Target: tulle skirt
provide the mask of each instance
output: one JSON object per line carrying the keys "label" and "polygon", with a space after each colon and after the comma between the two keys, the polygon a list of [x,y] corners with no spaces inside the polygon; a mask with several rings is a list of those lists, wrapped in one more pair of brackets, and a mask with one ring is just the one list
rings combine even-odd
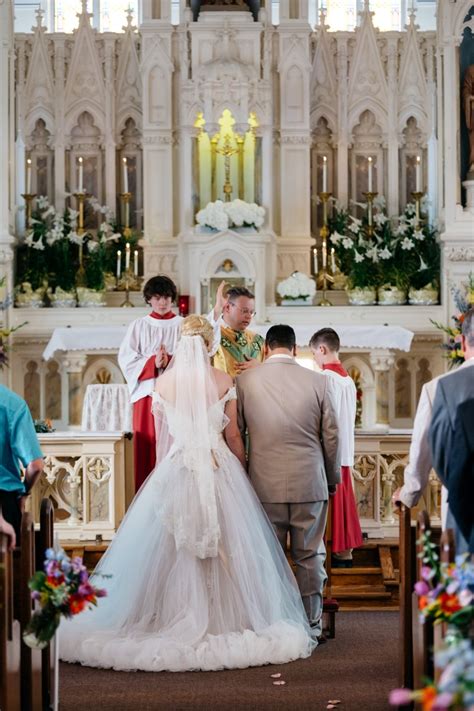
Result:
{"label": "tulle skirt", "polygon": [[95,571],[93,583],[107,589],[107,597],[99,600],[97,607],[61,624],[59,644],[61,660],[120,670],[171,671],[215,670],[284,663],[310,655],[315,646],[296,582],[279,543],[262,507],[239,462],[223,444],[219,451],[218,468],[214,471],[219,528],[218,554],[214,557],[201,558],[179,542],[162,520],[163,498],[172,496],[174,502],[181,501],[188,515],[192,515],[193,496],[189,473],[176,457],[165,459],[148,478],[129,510],[114,540]]}

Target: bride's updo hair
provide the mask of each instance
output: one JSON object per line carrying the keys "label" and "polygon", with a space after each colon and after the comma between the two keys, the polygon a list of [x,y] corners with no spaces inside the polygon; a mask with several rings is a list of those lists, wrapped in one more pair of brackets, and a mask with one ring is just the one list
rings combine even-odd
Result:
{"label": "bride's updo hair", "polygon": [[201,336],[209,352],[211,350],[214,340],[214,331],[209,321],[204,317],[196,314],[192,314],[183,319],[181,326],[181,332],[182,336]]}

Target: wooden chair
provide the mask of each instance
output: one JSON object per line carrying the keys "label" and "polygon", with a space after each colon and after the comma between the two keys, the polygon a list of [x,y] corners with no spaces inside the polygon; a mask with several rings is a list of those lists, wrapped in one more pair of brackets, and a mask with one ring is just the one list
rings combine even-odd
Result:
{"label": "wooden chair", "polygon": [[411,522],[410,509],[402,504],[400,508],[399,562],[400,576],[400,652],[399,683],[402,688],[413,688],[413,648],[412,625],[412,593],[415,580],[416,568],[415,530]]}
{"label": "wooden chair", "polygon": [[[433,648],[434,640],[432,622],[427,620],[420,622],[419,603],[419,599],[412,586],[412,626],[413,648],[413,680],[414,688],[420,689],[423,686],[425,677],[433,678],[434,668]],[[418,513],[417,522],[416,549],[417,553],[416,562],[416,580],[421,580],[421,570],[423,563],[421,556],[422,548],[420,541],[422,534],[431,530],[429,515],[425,510]]]}
{"label": "wooden chair", "polygon": [[[36,533],[36,570],[43,570],[46,550],[53,547],[54,543],[54,509],[50,499],[42,499],[40,510],[40,529]],[[55,635],[48,646],[42,650],[42,677],[43,709],[48,710],[54,708],[55,682],[56,646],[57,640]]]}
{"label": "wooden chair", "polygon": [[[21,544],[18,564],[14,574],[18,576],[18,584],[16,588],[18,596],[18,607],[21,633],[22,635],[31,618],[33,610],[33,603],[28,585],[29,580],[35,571],[36,564],[35,553],[35,536],[33,519],[30,513],[24,513],[22,517],[21,534]],[[21,647],[21,703],[23,711],[42,711],[43,696],[42,691],[42,651],[38,649],[32,649],[22,642]]]}
{"label": "wooden chair", "polygon": [[333,499],[329,498],[328,513],[325,538],[326,552],[326,566],[327,580],[325,590],[325,595],[323,601],[323,631],[328,638],[335,639],[335,622],[336,614],[339,609],[339,604],[337,600],[332,597],[332,570],[331,566],[332,550],[332,517]]}
{"label": "wooden chair", "polygon": [[13,608],[13,564],[12,555],[8,548],[8,539],[4,534],[0,534],[0,708],[6,711],[20,711],[21,705],[20,662],[21,648],[20,625],[18,620],[14,619]]}

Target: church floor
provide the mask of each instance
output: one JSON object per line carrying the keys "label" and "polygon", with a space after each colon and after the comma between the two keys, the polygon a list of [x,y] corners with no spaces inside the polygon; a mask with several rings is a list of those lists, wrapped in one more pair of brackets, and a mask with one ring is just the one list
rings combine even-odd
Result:
{"label": "church floor", "polygon": [[[286,665],[218,672],[172,673],[126,673],[84,668],[78,665],[60,664],[60,711],[121,711],[136,709],[143,711],[163,709],[178,711],[193,709],[212,709],[216,711],[230,711],[234,709],[285,711],[318,711],[326,708],[330,699],[340,699],[339,711],[384,711],[389,708],[387,701],[389,690],[397,686],[398,657],[398,613],[391,611],[347,611],[338,613],[336,625],[336,638],[317,648],[310,659],[300,660]],[[287,685],[275,686],[270,675],[280,671]]]}

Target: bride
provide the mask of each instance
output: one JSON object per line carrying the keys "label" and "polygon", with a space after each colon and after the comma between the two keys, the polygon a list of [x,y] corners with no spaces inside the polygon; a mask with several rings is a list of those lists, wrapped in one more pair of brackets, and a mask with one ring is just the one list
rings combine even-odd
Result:
{"label": "bride", "polygon": [[206,318],[192,315],[183,321],[181,339],[167,372],[158,379],[153,400],[158,443],[157,464],[134,500],[113,541],[96,570],[96,584],[107,589],[107,597],[99,601],[98,607],[60,625],[60,656],[65,661],[120,670],[171,671],[214,670],[283,663],[310,655],[315,646],[296,582],[272,528],[245,474],[245,451],[237,425],[236,393],[229,376],[211,367],[209,355],[214,333]]}

